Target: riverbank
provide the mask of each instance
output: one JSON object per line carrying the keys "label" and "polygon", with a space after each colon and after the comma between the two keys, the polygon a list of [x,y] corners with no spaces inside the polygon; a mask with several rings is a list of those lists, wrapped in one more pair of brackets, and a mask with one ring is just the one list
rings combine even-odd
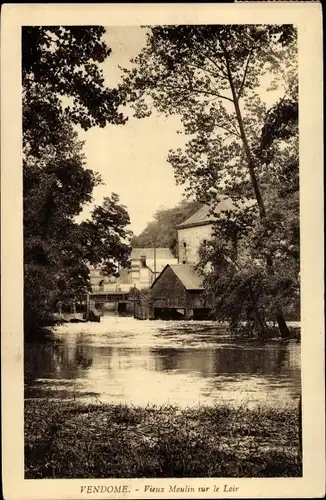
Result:
{"label": "riverbank", "polygon": [[85,405],[75,402],[53,401],[33,399],[25,401],[25,478],[92,478],[183,477],[301,477],[302,471],[299,432],[299,415],[297,406],[278,408],[263,406],[252,408],[246,406],[234,407],[228,404],[211,407],[188,408],[183,410],[170,406],[159,407],[151,406],[144,408],[124,405],[94,404]]}

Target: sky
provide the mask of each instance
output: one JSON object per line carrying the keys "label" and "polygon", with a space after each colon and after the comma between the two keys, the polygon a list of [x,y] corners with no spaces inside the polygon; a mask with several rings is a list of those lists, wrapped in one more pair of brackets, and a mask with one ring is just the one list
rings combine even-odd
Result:
{"label": "sky", "polygon": [[[185,188],[176,185],[172,166],[167,161],[169,150],[185,146],[186,137],[176,132],[182,128],[180,120],[177,116],[166,117],[154,110],[150,117],[141,119],[133,118],[130,108],[128,113],[129,119],[125,125],[108,125],[104,128],[94,127],[88,131],[78,130],[79,138],[85,142],[84,149],[88,168],[100,173],[104,184],[94,189],[94,201],[92,205],[88,205],[78,219],[88,217],[94,205],[100,205],[105,197],[114,192],[119,195],[121,203],[126,206],[131,220],[130,228],[135,234],[139,234],[153,218],[155,212],[160,208],[172,208],[180,202]],[[101,66],[104,74],[106,84],[110,87],[115,87],[121,80],[122,72],[118,67],[130,68],[132,64],[130,60],[140,52],[146,41],[146,30],[138,26],[109,26],[103,38],[112,49],[112,53]],[[261,78],[260,94],[270,108],[280,96],[279,91],[265,92],[270,83],[269,76]]]}
{"label": "sky", "polygon": [[[131,220],[131,230],[138,235],[152,219],[155,212],[161,207],[169,208],[175,206],[182,198],[183,188],[175,184],[173,168],[166,160],[170,148],[182,147],[185,143],[185,138],[181,135],[176,133],[180,126],[180,121],[178,117],[166,117],[154,111],[150,118],[138,119],[131,117],[125,125],[108,125],[104,128],[95,127],[86,132],[82,130],[78,130],[79,138],[85,142],[84,151],[87,161],[87,167],[100,173],[105,185],[96,187],[94,191],[94,205],[101,204],[104,196],[109,196],[113,191],[120,196],[120,202],[126,206]],[[103,38],[112,49],[112,53],[101,66],[108,86],[113,87],[120,81],[121,72],[118,66],[130,67],[130,59],[139,53],[145,41],[145,30],[139,27],[109,27]],[[82,215],[82,219],[89,214],[93,206],[87,206]]]}

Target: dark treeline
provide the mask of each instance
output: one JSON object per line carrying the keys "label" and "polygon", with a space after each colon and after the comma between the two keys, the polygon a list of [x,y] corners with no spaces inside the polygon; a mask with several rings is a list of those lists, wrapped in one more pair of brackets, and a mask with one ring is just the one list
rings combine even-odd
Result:
{"label": "dark treeline", "polygon": [[189,217],[199,209],[202,204],[198,201],[192,201],[182,200],[177,206],[169,209],[159,209],[154,215],[154,220],[148,223],[144,230],[138,235],[133,237],[131,241],[133,247],[141,247],[148,248],[153,247],[155,241],[157,247],[165,247],[169,248],[174,256],[177,257],[177,226]]}
{"label": "dark treeline", "polygon": [[118,93],[105,87],[102,73],[98,66],[110,55],[110,49],[101,40],[105,28],[97,27],[44,27],[22,27],[23,134],[23,186],[24,208],[24,307],[25,335],[27,339],[44,326],[53,324],[53,314],[57,301],[68,302],[73,298],[81,299],[89,287],[89,275],[88,264],[100,264],[107,272],[115,272],[115,263],[127,265],[130,250],[128,230],[129,216],[124,206],[120,205],[118,195],[114,194],[106,198],[101,206],[95,207],[89,219],[79,224],[74,219],[92,199],[93,188],[101,182],[99,175],[87,168],[80,141],[76,130],[78,126],[86,130],[95,125],[103,127],[108,123],[123,124],[124,120],[117,108],[121,102]]}

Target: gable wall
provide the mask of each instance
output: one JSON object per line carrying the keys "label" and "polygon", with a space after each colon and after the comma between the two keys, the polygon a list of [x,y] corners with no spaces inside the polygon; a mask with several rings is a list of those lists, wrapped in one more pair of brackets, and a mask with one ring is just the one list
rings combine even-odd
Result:
{"label": "gable wall", "polygon": [[201,291],[187,291],[179,279],[170,267],[167,267],[151,289],[151,297],[153,301],[153,308],[195,308],[202,307],[201,297]]}
{"label": "gable wall", "polygon": [[191,264],[195,264],[199,261],[198,253],[200,246],[206,238],[207,241],[211,239],[212,231],[212,224],[207,224],[205,225],[178,229],[178,248],[179,262],[180,264],[184,263]]}

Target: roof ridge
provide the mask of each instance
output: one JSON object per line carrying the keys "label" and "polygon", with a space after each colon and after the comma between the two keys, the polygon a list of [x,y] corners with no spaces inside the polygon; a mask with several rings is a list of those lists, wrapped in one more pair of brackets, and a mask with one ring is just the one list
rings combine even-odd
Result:
{"label": "roof ridge", "polygon": [[[184,228],[193,226],[209,224],[215,221],[217,216],[223,211],[234,210],[235,206],[236,206],[234,201],[231,196],[221,196],[216,206],[212,212],[212,205],[204,204],[195,212],[185,220],[178,225],[177,228]],[[244,200],[238,200],[242,205],[246,206],[250,206],[255,203],[254,199],[247,198]]]}
{"label": "roof ridge", "polygon": [[156,248],[157,249],[162,249],[171,251],[169,247],[133,247],[132,250],[148,250]]}
{"label": "roof ridge", "polygon": [[[195,268],[195,264],[167,264],[164,269],[161,273],[159,277],[156,278],[157,281],[167,267],[170,267],[176,276],[187,290],[203,290],[203,280]],[[155,282],[151,285],[153,286]]]}
{"label": "roof ridge", "polygon": [[177,228],[179,228],[192,224],[205,224],[209,223],[214,220],[213,219],[212,215],[209,213],[210,209],[209,205],[205,204],[201,204],[203,205],[196,211],[186,219],[177,226]]}

